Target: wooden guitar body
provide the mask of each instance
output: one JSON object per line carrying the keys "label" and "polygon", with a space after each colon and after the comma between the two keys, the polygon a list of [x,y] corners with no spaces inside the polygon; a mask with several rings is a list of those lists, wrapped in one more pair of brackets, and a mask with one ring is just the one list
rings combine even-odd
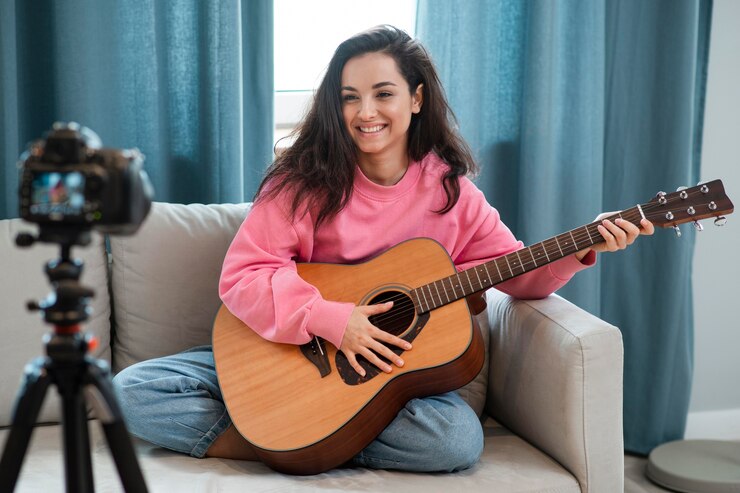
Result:
{"label": "wooden guitar body", "polygon": [[[223,396],[234,425],[253,446],[260,459],[275,470],[293,474],[316,474],[343,464],[364,448],[387,426],[410,399],[454,390],[471,381],[481,369],[484,357],[481,337],[463,298],[428,313],[418,314],[408,295],[413,288],[456,273],[453,263],[442,246],[430,239],[416,239],[402,243],[370,261],[359,265],[300,264],[297,269],[302,278],[319,289],[324,299],[351,302],[361,306],[391,297],[397,298],[391,313],[397,324],[386,329],[412,342],[414,349],[402,353],[405,364],[388,374],[370,370],[364,380],[352,369],[337,362],[337,349],[323,340],[306,346],[273,343],[263,339],[222,306],[217,316],[213,337],[214,358]],[[330,372],[323,377],[320,368],[306,356],[307,351],[329,365]]]}

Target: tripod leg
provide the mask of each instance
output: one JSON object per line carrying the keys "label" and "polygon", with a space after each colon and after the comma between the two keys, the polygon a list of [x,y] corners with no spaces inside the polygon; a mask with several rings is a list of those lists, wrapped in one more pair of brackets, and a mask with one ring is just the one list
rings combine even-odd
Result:
{"label": "tripod leg", "polygon": [[0,491],[9,492],[14,490],[30,440],[36,420],[50,383],[50,378],[45,368],[46,363],[45,358],[38,358],[26,366],[23,383],[17,399],[10,431],[0,463]]}
{"label": "tripod leg", "polygon": [[87,383],[91,385],[94,392],[91,396],[95,403],[104,432],[125,491],[129,493],[144,493],[148,491],[131,442],[124,420],[123,415],[116,400],[110,378],[110,373],[106,364],[98,361],[88,361],[88,376],[91,380]]}
{"label": "tripod leg", "polygon": [[80,388],[68,390],[62,394],[63,406],[63,424],[65,460],[66,484],[67,492],[75,492],[86,493],[94,491],[92,468],[85,402]]}

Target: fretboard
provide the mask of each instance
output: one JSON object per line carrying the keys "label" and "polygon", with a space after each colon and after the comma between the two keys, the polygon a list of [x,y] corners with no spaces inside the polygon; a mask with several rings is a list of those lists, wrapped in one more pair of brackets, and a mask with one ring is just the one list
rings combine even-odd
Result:
{"label": "fretboard", "polygon": [[[417,313],[425,313],[491,287],[495,285],[550,263],[591,246],[605,241],[597,229],[601,221],[597,221],[580,227],[519,250],[434,282],[420,286],[412,290],[411,294]],[[622,218],[638,226],[643,215],[639,205],[609,217],[610,220]]]}

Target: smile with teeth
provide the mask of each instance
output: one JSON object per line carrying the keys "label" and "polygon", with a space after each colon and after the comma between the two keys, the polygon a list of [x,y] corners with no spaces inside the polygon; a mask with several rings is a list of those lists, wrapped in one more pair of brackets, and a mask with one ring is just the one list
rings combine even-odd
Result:
{"label": "smile with teeth", "polygon": [[363,133],[375,133],[380,131],[385,128],[386,125],[382,124],[381,124],[369,127],[358,127],[359,131]]}

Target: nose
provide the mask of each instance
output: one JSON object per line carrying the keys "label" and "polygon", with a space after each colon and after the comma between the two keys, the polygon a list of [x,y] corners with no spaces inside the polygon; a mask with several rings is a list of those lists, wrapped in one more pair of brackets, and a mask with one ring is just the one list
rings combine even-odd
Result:
{"label": "nose", "polygon": [[361,105],[358,116],[362,121],[370,120],[376,116],[377,112],[373,98],[366,98],[362,100]]}

